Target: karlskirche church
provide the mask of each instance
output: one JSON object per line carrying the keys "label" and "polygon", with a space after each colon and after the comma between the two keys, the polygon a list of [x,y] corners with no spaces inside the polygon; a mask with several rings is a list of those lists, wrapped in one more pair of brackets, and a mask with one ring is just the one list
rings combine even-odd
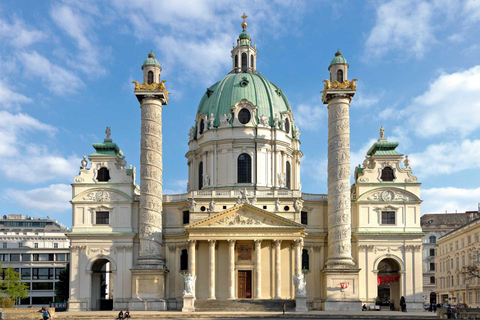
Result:
{"label": "karlskirche church", "polygon": [[409,310],[422,310],[422,231],[420,225],[420,184],[413,174],[409,158],[398,151],[398,142],[388,141],[382,127],[379,139],[370,148],[362,165],[355,168],[353,186],[350,180],[350,128],[349,107],[357,89],[355,79],[349,80],[347,60],[338,51],[325,72],[322,99],[328,114],[328,195],[301,192],[301,169],[300,131],[285,92],[257,70],[257,50],[248,33],[244,14],[243,29],[231,51],[232,69],[223,79],[209,86],[200,101],[189,132],[187,159],[188,185],[186,194],[162,195],[162,110],[169,107],[169,93],[161,76],[162,67],[152,52],[142,64],[143,80],[135,82],[134,93],[138,100],[141,114],[140,171],[128,164],[119,146],[113,141],[108,127],[103,142],[93,144],[94,152],[82,160],[79,175],[74,178],[72,197],[71,262],[69,310],[180,310],[189,311],[252,305],[279,310],[282,301],[301,310],[360,310],[363,304],[372,305],[378,298],[391,304],[398,311],[401,296],[405,297]]}

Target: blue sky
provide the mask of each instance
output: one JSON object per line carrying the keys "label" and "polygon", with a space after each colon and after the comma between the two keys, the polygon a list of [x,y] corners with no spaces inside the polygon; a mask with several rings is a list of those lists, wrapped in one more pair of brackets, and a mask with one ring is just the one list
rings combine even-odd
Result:
{"label": "blue sky", "polygon": [[17,213],[56,218],[67,225],[71,225],[71,183],[78,172],[81,157],[93,152],[92,143],[103,141],[106,125],[111,127],[113,139],[125,153],[128,162],[139,168],[140,107],[133,93],[132,80],[142,80],[141,65],[152,48],[163,68],[162,76],[172,94],[163,114],[164,160],[164,193],[185,193],[187,174],[186,154],[189,128],[193,124],[198,104],[206,89],[231,70],[230,49],[241,30],[241,15],[246,12],[249,32],[258,49],[257,69],[271,81],[280,86],[289,99],[301,135],[303,192],[326,193],[327,111],[320,101],[323,79],[328,78],[328,65],[339,48],[350,65],[349,78],[359,78],[357,92],[351,106],[352,167],[362,162],[367,150],[378,136],[379,126],[384,125],[389,140],[401,142],[398,151],[409,155],[414,173],[422,184],[422,213],[475,210],[480,199],[480,44],[478,34],[480,23],[480,1],[429,1],[407,0],[379,1],[200,1],[25,1],[0,2],[0,202],[1,214]]}

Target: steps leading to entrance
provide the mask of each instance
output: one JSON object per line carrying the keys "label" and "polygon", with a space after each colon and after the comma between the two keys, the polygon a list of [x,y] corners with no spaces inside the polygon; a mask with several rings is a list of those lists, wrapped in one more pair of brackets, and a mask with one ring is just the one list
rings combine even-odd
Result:
{"label": "steps leading to entrance", "polygon": [[282,303],[285,302],[286,304],[287,311],[293,311],[295,308],[295,300],[270,300],[272,299],[264,300],[241,299],[237,300],[202,300],[199,299],[195,301],[195,310],[198,311],[273,311],[282,312]]}

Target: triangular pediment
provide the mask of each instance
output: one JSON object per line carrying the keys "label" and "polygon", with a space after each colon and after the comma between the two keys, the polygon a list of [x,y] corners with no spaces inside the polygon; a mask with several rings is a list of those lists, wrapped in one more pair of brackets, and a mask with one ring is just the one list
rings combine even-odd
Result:
{"label": "triangular pediment", "polygon": [[212,216],[203,219],[186,226],[187,229],[209,227],[215,228],[216,227],[245,227],[250,228],[259,227],[263,228],[268,227],[276,228],[275,227],[304,229],[305,226],[267,211],[248,204],[243,204],[227,209]]}

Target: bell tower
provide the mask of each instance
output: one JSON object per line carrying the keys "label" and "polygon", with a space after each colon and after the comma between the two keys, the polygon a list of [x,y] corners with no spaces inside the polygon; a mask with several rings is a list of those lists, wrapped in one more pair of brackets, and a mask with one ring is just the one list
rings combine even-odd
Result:
{"label": "bell tower", "polygon": [[132,299],[129,303],[130,310],[166,310],[165,291],[166,269],[162,244],[163,240],[162,221],[162,177],[163,173],[162,156],[162,114],[163,106],[168,104],[168,92],[165,87],[165,80],[160,81],[161,68],[160,64],[156,59],[152,51],[142,65],[144,83],[141,84],[135,81],[135,95],[140,103],[141,113],[141,145],[140,162],[141,166],[140,173],[140,203],[138,215],[138,224],[139,250],[136,263],[131,270],[132,276]]}
{"label": "bell tower", "polygon": [[324,310],[360,310],[361,305],[358,288],[359,270],[355,265],[352,256],[350,176],[350,137],[349,114],[350,103],[356,91],[355,79],[351,81],[346,80],[348,65],[342,54],[338,50],[329,67],[331,81],[326,80],[322,98],[323,103],[327,104],[328,112],[328,250],[327,261],[323,273],[323,287],[325,299],[322,304]]}

